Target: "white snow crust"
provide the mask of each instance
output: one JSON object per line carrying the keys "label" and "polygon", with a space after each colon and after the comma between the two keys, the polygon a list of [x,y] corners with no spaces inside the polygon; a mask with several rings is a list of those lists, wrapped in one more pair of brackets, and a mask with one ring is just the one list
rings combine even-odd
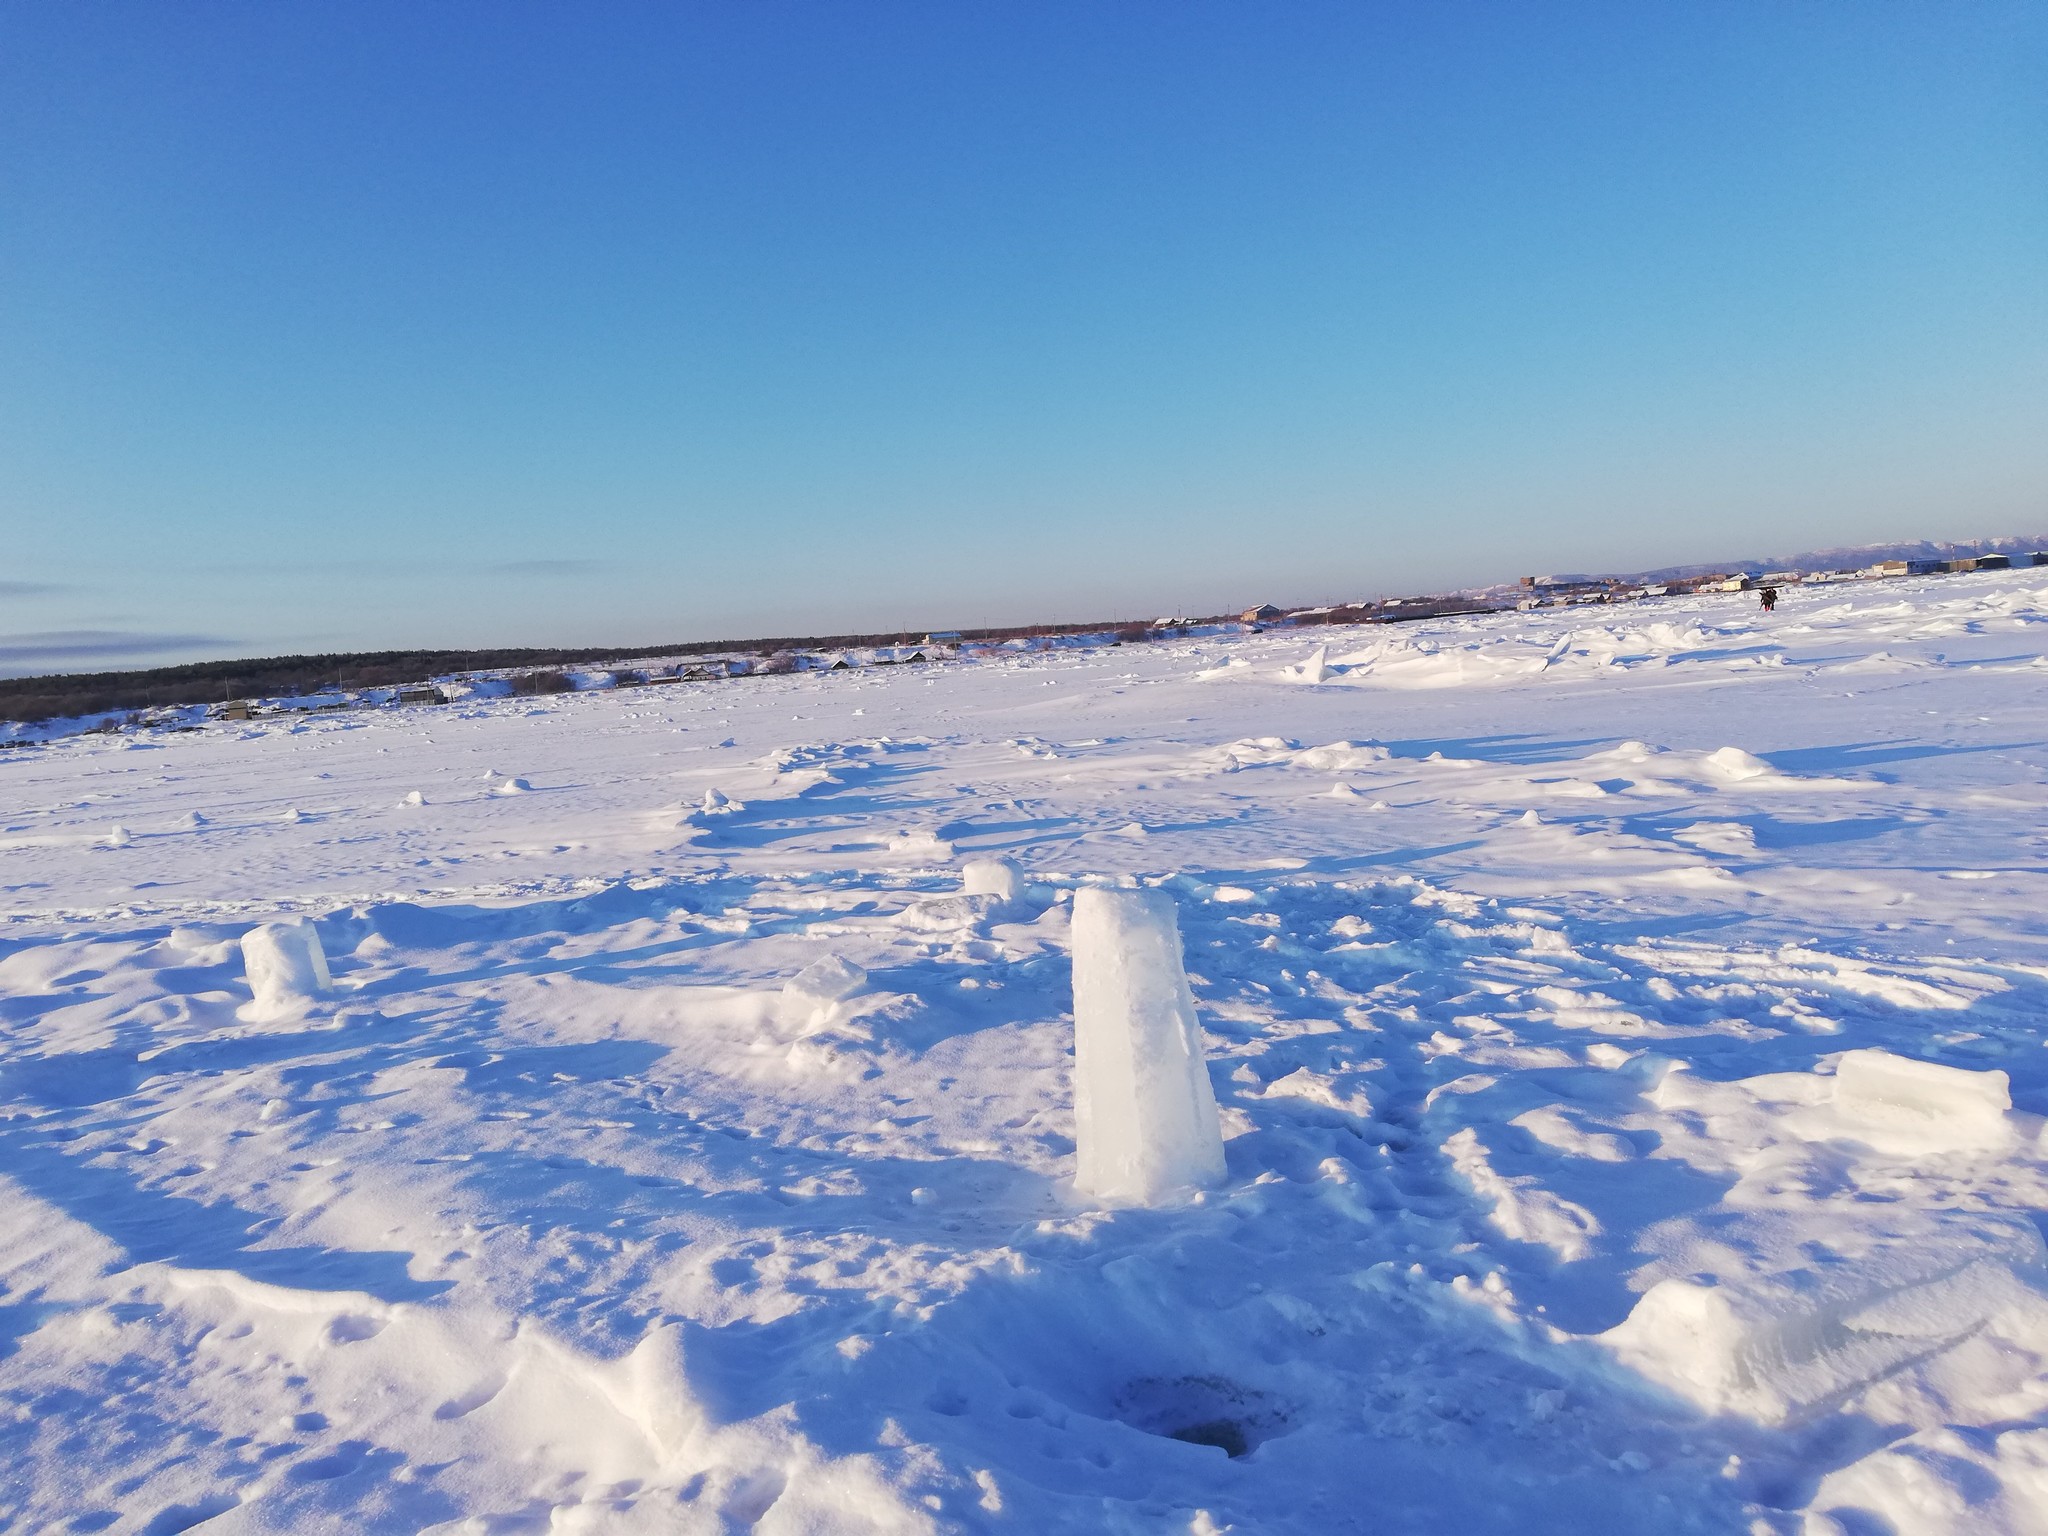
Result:
{"label": "white snow crust", "polygon": [[[1172,641],[513,699],[476,688],[444,708],[292,713],[0,751],[0,1530],[137,1533],[1444,1533],[2032,1533],[2048,1529],[2048,1296],[2042,1282],[2048,1095],[2048,581],[2028,570],[1789,591],[1773,616],[1741,596]],[[1180,1071],[1103,1083],[1104,1102],[1208,1104],[1222,1159],[1180,1143],[1136,1201],[1082,1168],[1090,1019],[1191,1040]]]}

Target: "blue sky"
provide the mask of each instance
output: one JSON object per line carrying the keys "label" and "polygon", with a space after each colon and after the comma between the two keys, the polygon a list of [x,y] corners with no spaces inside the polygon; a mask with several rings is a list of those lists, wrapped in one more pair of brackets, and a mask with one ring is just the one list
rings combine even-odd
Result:
{"label": "blue sky", "polygon": [[18,1],[0,9],[0,670],[404,645],[579,644],[1098,617],[1434,589],[1553,569],[1618,569],[1885,539],[2048,530],[2048,7],[2016,4],[1132,3],[240,3]]}

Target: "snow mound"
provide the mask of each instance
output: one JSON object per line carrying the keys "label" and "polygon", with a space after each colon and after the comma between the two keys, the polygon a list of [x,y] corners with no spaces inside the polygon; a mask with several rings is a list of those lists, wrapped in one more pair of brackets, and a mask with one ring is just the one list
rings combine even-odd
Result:
{"label": "snow mound", "polygon": [[1770,775],[1775,772],[1769,764],[1744,750],[1731,746],[1725,746],[1707,754],[1703,766],[1722,777],[1736,782]]}
{"label": "snow mound", "polygon": [[1735,822],[1697,822],[1670,833],[1672,839],[1709,852],[1735,856],[1753,855],[1757,850],[1754,830],[1746,824]]}

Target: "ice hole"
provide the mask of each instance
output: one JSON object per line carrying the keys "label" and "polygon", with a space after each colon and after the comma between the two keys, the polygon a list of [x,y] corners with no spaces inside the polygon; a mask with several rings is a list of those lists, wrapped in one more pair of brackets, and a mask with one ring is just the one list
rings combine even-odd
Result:
{"label": "ice hole", "polygon": [[1217,1448],[1236,1460],[1292,1427],[1291,1412],[1278,1398],[1221,1376],[1204,1375],[1140,1378],[1129,1383],[1115,1396],[1115,1412],[1119,1420],[1144,1432],[1189,1444]]}

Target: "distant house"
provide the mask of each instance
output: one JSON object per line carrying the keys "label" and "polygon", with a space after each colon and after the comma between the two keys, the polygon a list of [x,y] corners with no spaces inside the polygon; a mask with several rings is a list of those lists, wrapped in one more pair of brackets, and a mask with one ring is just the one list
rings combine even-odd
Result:
{"label": "distant house", "polygon": [[233,700],[222,705],[219,717],[225,720],[248,720],[252,718],[253,710],[251,702],[246,700]]}
{"label": "distant house", "polygon": [[1999,553],[1990,553],[1977,556],[1970,562],[1968,568],[1981,571],[1990,570],[2002,570],[2011,568],[2012,562],[2009,556]]}
{"label": "distant house", "polygon": [[1750,589],[1753,584],[1751,578],[1746,575],[1737,574],[1707,578],[1700,583],[1696,590],[1703,592],[1742,592]]}
{"label": "distant house", "polygon": [[676,681],[699,681],[723,679],[746,673],[749,667],[746,663],[726,658],[717,658],[693,663],[680,667]]}
{"label": "distant house", "polygon": [[1240,616],[1241,622],[1253,624],[1273,622],[1283,616],[1282,610],[1268,602],[1246,609]]}
{"label": "distant house", "polygon": [[1865,569],[1863,574],[1879,578],[1901,577],[1936,573],[1947,568],[1947,562],[1929,559],[1895,559],[1878,562]]}
{"label": "distant house", "polygon": [[963,637],[959,631],[941,631],[931,633],[926,636],[924,642],[925,646],[942,645],[958,645]]}
{"label": "distant house", "polygon": [[439,687],[432,685],[410,685],[401,687],[396,691],[395,702],[401,705],[442,705],[448,702],[447,698]]}

